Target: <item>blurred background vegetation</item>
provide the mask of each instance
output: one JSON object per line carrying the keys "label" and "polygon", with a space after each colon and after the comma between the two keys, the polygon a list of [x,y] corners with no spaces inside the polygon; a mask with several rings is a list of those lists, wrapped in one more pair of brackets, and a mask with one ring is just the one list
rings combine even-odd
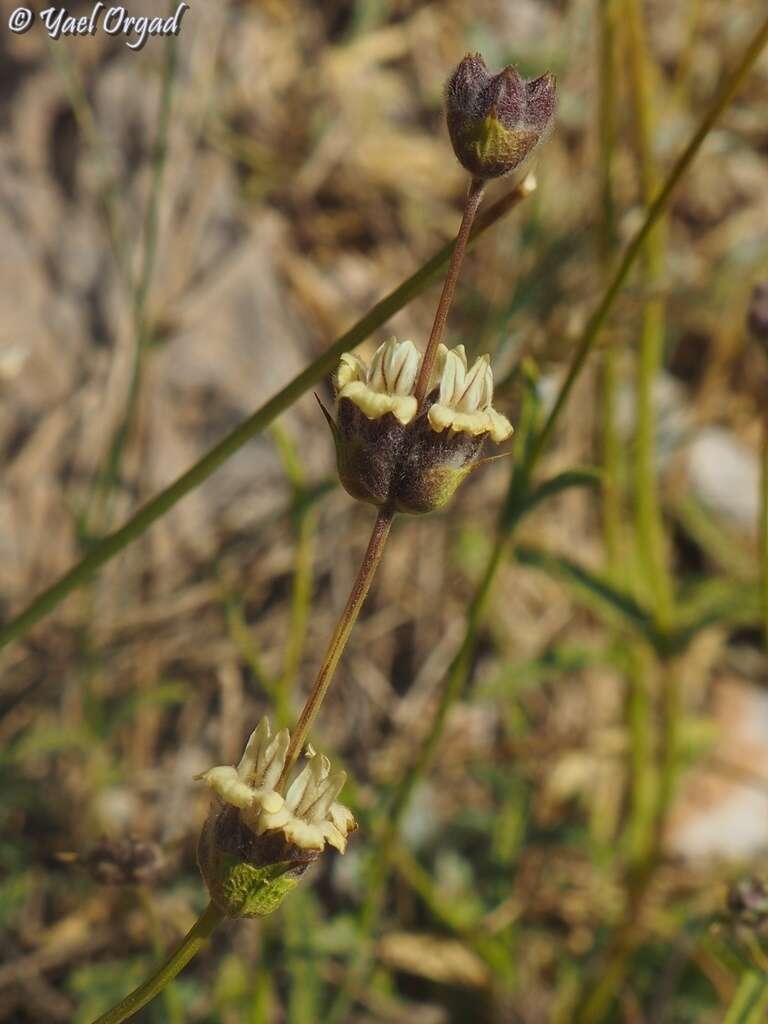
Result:
{"label": "blurred background vegetation", "polygon": [[[768,951],[760,935],[768,901],[760,876],[768,849],[768,666],[760,600],[760,487],[768,360],[745,326],[752,288],[768,276],[768,59],[764,53],[705,143],[617,303],[542,457],[541,478],[589,466],[513,525],[497,518],[518,458],[495,462],[464,487],[445,514],[399,522],[315,733],[318,744],[351,772],[345,795],[362,824],[345,857],[328,856],[273,918],[227,925],[180,979],[136,1019],[151,1022],[500,1022],[754,1022],[766,1020]],[[483,237],[466,262],[447,339],[493,355],[500,407],[519,425],[517,446],[543,419],[612,269],[650,201],[766,12],[760,0],[476,0],[355,0],[192,3],[178,40],[152,39],[139,54],[106,35],[49,42],[39,24],[19,37],[4,28],[14,4],[3,0],[0,30],[0,253],[0,620],[15,612],[290,379],[456,232],[465,185],[442,124],[442,82],[466,50],[480,50],[493,70],[511,61],[529,78],[553,70],[560,94],[556,132],[537,156],[538,191]],[[194,848],[209,800],[194,774],[235,758],[263,712],[290,723],[307,690],[366,543],[373,516],[336,486],[331,438],[310,393],[0,658],[0,1021],[86,1023],[128,992],[205,906]],[[362,351],[393,333],[424,343],[438,295],[435,286],[393,317]],[[453,696],[430,762],[421,756],[449,679]],[[495,558],[489,601],[476,597]]]}

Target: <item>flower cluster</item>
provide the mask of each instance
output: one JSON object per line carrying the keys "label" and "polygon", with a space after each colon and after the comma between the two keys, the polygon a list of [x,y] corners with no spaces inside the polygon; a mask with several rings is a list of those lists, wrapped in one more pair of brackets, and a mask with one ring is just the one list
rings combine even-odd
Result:
{"label": "flower cluster", "polygon": [[268,719],[264,718],[251,735],[239,765],[214,767],[200,777],[219,799],[204,828],[198,852],[200,866],[213,900],[230,916],[254,916],[271,912],[328,844],[344,853],[348,834],[357,827],[351,811],[336,800],[347,778],[343,771],[332,772],[328,757],[309,751],[306,764],[283,796],[277,789],[285,765],[290,739],[287,728],[272,736]]}
{"label": "flower cluster", "polygon": [[249,738],[244,754],[237,767],[223,766],[210,769],[200,777],[224,802],[241,810],[244,823],[258,836],[272,830],[280,830],[289,842],[303,849],[322,851],[326,842],[344,853],[348,833],[354,828],[354,819],[350,811],[335,799],[347,779],[343,771],[332,773],[328,758],[313,752],[308,758],[308,763],[293,782],[284,798],[275,788],[284,768],[290,737],[286,728],[271,737],[269,720],[265,716]]}
{"label": "flower cluster", "polygon": [[520,166],[546,136],[554,115],[556,96],[555,79],[548,73],[527,83],[511,65],[492,76],[480,54],[469,54],[459,64],[446,86],[446,113],[448,129],[457,158],[473,176],[484,179],[502,176]]}
{"label": "flower cluster", "polygon": [[493,377],[488,356],[479,357],[470,368],[463,345],[451,350],[440,344],[423,409],[418,408],[414,390],[421,363],[421,354],[411,341],[398,341],[393,338],[379,346],[369,365],[354,353],[343,354],[335,379],[338,413],[336,421],[329,419],[336,439],[339,474],[344,485],[352,496],[381,507],[388,506],[401,512],[424,513],[443,506],[467,474],[478,465],[485,440],[504,441],[513,433],[509,420],[493,408]]}

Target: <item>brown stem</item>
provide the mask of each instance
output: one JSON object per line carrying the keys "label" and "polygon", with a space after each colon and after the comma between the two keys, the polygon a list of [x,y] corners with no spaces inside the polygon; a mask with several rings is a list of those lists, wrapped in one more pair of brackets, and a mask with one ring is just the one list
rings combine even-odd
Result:
{"label": "brown stem", "polygon": [[368,592],[374,575],[381,559],[395,513],[387,508],[382,508],[378,515],[366,550],[349,596],[331,639],[324,659],[292,735],[283,771],[277,789],[283,786],[305,742],[329,687],[335,670]]}
{"label": "brown stem", "polygon": [[418,407],[422,406],[428,387],[439,344],[442,338],[448,313],[453,300],[456,285],[465,253],[471,228],[484,193],[485,181],[473,177],[468,188],[463,215],[435,316],[433,325],[414,391]]}

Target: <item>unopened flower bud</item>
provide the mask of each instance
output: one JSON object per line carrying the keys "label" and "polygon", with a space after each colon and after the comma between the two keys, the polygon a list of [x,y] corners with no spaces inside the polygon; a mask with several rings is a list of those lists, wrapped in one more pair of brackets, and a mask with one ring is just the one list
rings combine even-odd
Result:
{"label": "unopened flower bud", "polygon": [[319,858],[327,843],[344,853],[348,834],[357,827],[351,812],[335,800],[347,777],[343,771],[332,772],[328,758],[313,752],[284,796],[275,789],[284,769],[290,738],[285,729],[272,738],[268,720],[264,718],[251,736],[239,765],[212,768],[201,777],[218,797],[203,828],[198,847],[198,862],[212,900],[226,915],[233,917],[264,916],[274,911],[297,884],[309,865]]}
{"label": "unopened flower bud", "polygon": [[764,348],[768,348],[768,283],[762,283],[754,286],[751,296],[747,314],[747,321],[749,329],[756,340],[762,343]]}
{"label": "unopened flower bud", "polygon": [[475,177],[484,179],[502,176],[520,166],[545,136],[552,122],[556,100],[555,76],[548,73],[527,83],[511,65],[492,76],[480,54],[469,54],[460,63],[447,83],[445,98],[447,125],[456,156],[465,168]]}
{"label": "unopened flower bud", "polygon": [[411,342],[392,339],[379,346],[369,366],[359,356],[344,354],[335,378],[338,412],[335,422],[326,412],[336,443],[340,479],[350,495],[375,505],[415,514],[430,512],[443,506],[466,476],[481,463],[481,453],[487,438],[497,443],[507,439],[513,431],[510,422],[492,407],[493,379],[488,356],[481,356],[470,369],[463,345],[451,350],[441,344],[423,410],[418,410],[414,391],[422,356]]}

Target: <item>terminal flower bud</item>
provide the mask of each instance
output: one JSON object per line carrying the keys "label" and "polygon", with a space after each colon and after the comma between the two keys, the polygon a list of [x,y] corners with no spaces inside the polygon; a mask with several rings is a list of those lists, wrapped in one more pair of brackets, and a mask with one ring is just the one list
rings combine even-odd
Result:
{"label": "terminal flower bud", "polygon": [[263,916],[273,912],[296,885],[310,864],[319,858],[327,843],[344,853],[348,834],[357,827],[352,813],[336,799],[347,777],[343,771],[332,772],[328,757],[312,752],[284,796],[275,789],[283,771],[290,738],[286,728],[272,737],[269,722],[265,717],[251,736],[239,765],[212,768],[200,777],[218,797],[202,830],[198,848],[198,862],[213,902],[230,917]]}
{"label": "terminal flower bud", "polygon": [[483,179],[499,177],[519,167],[544,138],[552,122],[556,100],[555,76],[548,73],[527,83],[511,65],[492,76],[480,54],[468,54],[460,63],[447,83],[445,97],[447,125],[455,153],[460,162],[474,177]]}
{"label": "terminal flower bud", "polygon": [[378,348],[369,366],[354,353],[343,354],[336,376],[337,420],[326,414],[336,442],[340,480],[352,496],[375,505],[413,514],[430,512],[443,506],[466,476],[482,462],[482,451],[487,438],[498,444],[512,434],[511,423],[492,407],[493,381],[489,358],[481,355],[470,369],[463,345],[450,350],[440,345],[424,407],[419,411],[414,393],[422,356],[411,341],[398,342],[394,337]]}

